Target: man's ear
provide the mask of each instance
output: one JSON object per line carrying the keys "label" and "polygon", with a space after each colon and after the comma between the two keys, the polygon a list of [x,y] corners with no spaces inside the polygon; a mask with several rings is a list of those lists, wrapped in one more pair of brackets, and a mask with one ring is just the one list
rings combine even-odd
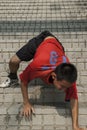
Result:
{"label": "man's ear", "polygon": [[56,76],[55,72],[52,72],[51,74],[53,81],[56,77]]}

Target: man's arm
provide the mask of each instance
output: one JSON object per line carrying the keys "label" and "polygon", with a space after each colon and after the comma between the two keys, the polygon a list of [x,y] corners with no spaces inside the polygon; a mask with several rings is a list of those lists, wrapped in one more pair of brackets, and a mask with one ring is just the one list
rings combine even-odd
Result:
{"label": "man's arm", "polygon": [[23,108],[22,115],[26,116],[26,117],[30,116],[32,113],[36,113],[34,111],[34,109],[30,103],[28,97],[28,86],[26,85],[22,82],[21,83],[21,88],[23,99],[24,107]]}
{"label": "man's arm", "polygon": [[73,130],[84,130],[84,128],[79,128],[78,121],[78,99],[71,99],[70,101],[71,105],[71,109],[72,117],[72,124]]}

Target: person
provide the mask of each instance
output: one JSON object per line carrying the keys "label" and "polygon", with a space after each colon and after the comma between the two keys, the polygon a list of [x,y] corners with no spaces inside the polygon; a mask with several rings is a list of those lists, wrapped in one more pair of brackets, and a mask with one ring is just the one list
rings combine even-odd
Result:
{"label": "person", "polygon": [[22,114],[27,117],[31,115],[33,113],[35,113],[34,109],[30,102],[29,103],[28,94],[28,85],[30,81],[36,78],[41,78],[44,82],[48,84],[48,85],[53,84],[53,86],[60,90],[64,90],[64,91],[66,94],[65,99],[66,101],[70,101],[71,106],[72,118],[72,122],[73,130],[83,130],[83,128],[80,128],[78,122],[78,97],[76,85],[77,75],[77,71],[76,67],[72,64],[70,62],[68,58],[65,54],[64,48],[60,42],[53,34],[48,31],[43,31],[37,36],[28,41],[28,43],[24,45],[21,49],[17,51],[15,55],[10,59],[9,64],[10,72],[6,81],[0,85],[0,87],[4,88],[6,87],[10,87],[18,82],[18,80],[17,71],[22,60],[23,61],[30,61],[32,58],[32,60],[19,76],[21,81],[21,89],[23,98],[23,102],[24,104]]}

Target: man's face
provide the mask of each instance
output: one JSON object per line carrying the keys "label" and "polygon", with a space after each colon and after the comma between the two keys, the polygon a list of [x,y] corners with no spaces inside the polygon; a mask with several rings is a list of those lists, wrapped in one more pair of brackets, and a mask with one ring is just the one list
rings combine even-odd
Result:
{"label": "man's face", "polygon": [[72,86],[73,85],[65,80],[59,81],[55,78],[53,81],[54,86],[58,89],[60,90],[64,90],[64,91],[68,88]]}

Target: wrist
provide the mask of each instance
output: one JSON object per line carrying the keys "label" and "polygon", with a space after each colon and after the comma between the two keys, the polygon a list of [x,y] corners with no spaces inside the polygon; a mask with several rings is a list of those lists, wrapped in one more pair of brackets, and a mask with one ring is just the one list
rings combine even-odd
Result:
{"label": "wrist", "polygon": [[24,101],[23,104],[25,105],[29,104],[29,103],[28,99],[27,101]]}
{"label": "wrist", "polygon": [[76,130],[78,127],[78,125],[73,125],[73,130]]}

